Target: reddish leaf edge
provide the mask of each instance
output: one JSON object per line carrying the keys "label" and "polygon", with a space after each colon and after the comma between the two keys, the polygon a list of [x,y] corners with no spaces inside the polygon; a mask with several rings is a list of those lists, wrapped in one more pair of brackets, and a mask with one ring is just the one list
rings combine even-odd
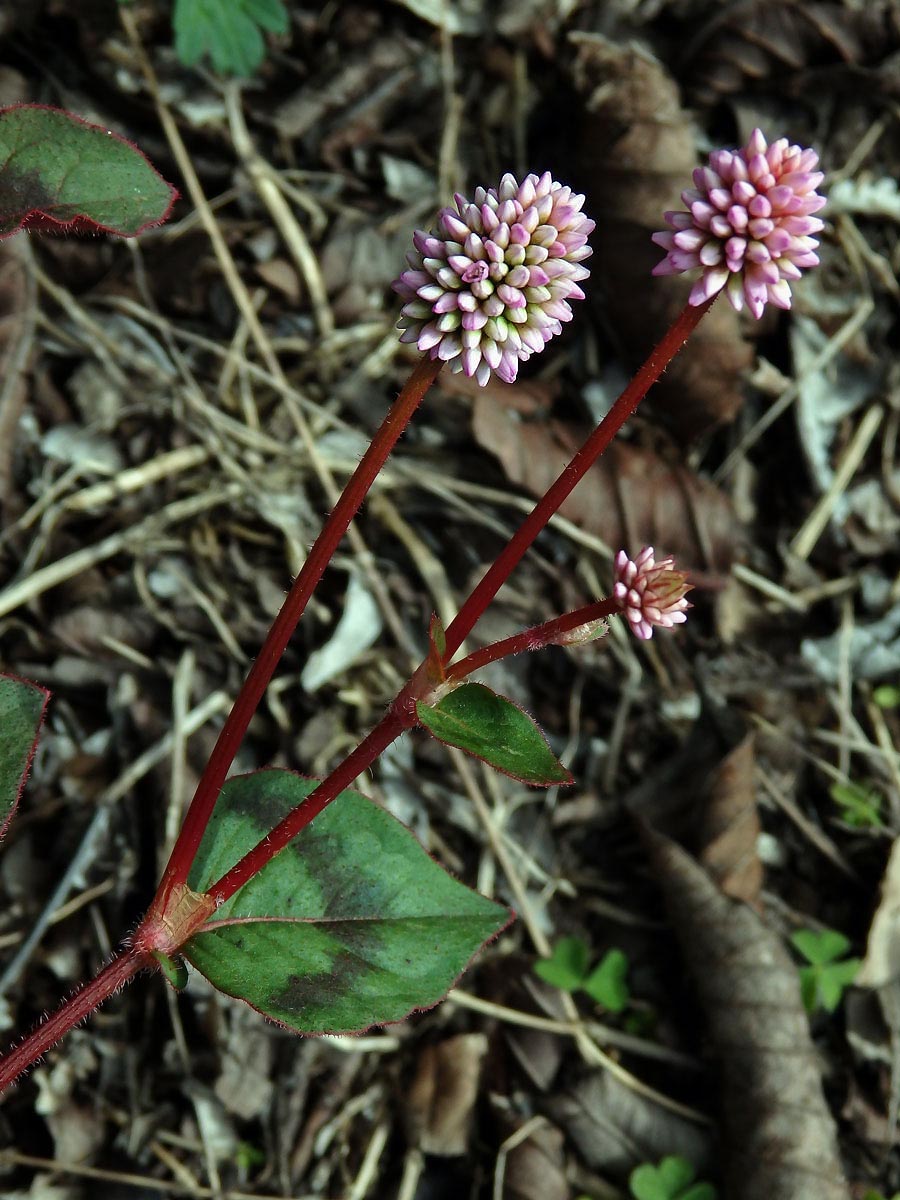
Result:
{"label": "reddish leaf edge", "polygon": [[0,118],[6,113],[19,109],[41,110],[56,113],[88,128],[96,130],[124,144],[141,157],[169,190],[170,196],[168,205],[161,216],[142,225],[133,233],[123,233],[115,228],[93,220],[85,215],[78,214],[67,220],[59,220],[41,208],[35,208],[26,213],[16,227],[0,234],[0,241],[24,232],[77,233],[87,232],[108,234],[126,239],[137,237],[149,229],[159,227],[168,220],[181,194],[157,169],[146,154],[134,142],[117,132],[87,120],[70,111],[57,106],[23,102],[0,107]]}
{"label": "reddish leaf edge", "polygon": [[518,915],[515,910],[507,907],[508,919],[501,928],[478,947],[464,966],[451,982],[446,992],[432,1003],[413,1007],[403,1016],[394,1020],[381,1022],[373,1022],[354,1030],[336,1030],[328,1029],[299,1031],[294,1027],[268,1014],[241,995],[229,991],[208,979],[206,975],[188,959],[191,969],[201,975],[217,992],[239,1001],[264,1018],[266,1022],[283,1029],[297,1037],[310,1038],[341,1037],[360,1037],[373,1030],[382,1029],[402,1024],[415,1014],[430,1012],[447,1001],[450,992],[469,970],[477,957],[485,948],[493,943],[513,924]]}
{"label": "reddish leaf edge", "polygon": [[8,672],[0,672],[0,677],[30,686],[42,694],[43,699],[37,727],[33,741],[25,761],[15,799],[5,819],[0,820],[0,842],[2,842],[18,808],[19,803],[25,788],[39,741],[51,693],[48,689],[33,681]]}
{"label": "reddish leaf edge", "polygon": [[[529,787],[538,788],[561,787],[572,786],[575,782],[575,778],[561,762],[559,764],[566,773],[567,778],[547,784],[524,779],[473,750],[458,746],[451,742],[446,741],[428,728],[422,725],[422,731],[439,743],[451,749],[457,749],[468,756],[483,762],[492,769],[503,775]],[[534,716],[524,706],[517,703],[506,696],[501,696],[502,699],[521,712],[531,720],[545,743],[552,753],[552,748],[546,735]]]}
{"label": "reddish leaf edge", "polygon": [[[493,935],[482,942],[452,981],[446,992],[432,1003],[413,1007],[402,1017],[392,1021],[374,1022],[353,1031],[327,1029],[299,1032],[296,1028],[269,1015],[246,999],[215,984],[197,967],[191,962],[185,951],[190,939],[180,947],[180,952],[190,964],[191,969],[203,977],[217,991],[241,1002],[264,1018],[267,1022],[283,1029],[297,1037],[321,1038],[338,1036],[353,1037],[361,1036],[372,1030],[401,1024],[414,1014],[430,1012],[446,1001],[451,990],[468,971],[477,957],[488,946],[495,942],[517,919],[517,911],[507,906],[501,905],[492,897],[487,897],[500,907],[506,907],[507,920]],[[448,874],[453,874],[423,846],[412,830],[375,800],[367,796],[368,800],[379,808],[404,829],[420,846],[432,861]],[[206,926],[225,925],[228,921],[216,922],[213,915],[193,936],[201,936]],[[272,768],[264,767],[256,771],[248,772],[234,778],[245,778],[261,773]],[[291,771],[306,781],[316,779],[297,771]],[[457,883],[471,891],[477,891],[453,876]],[[284,918],[272,918],[279,921]]]}

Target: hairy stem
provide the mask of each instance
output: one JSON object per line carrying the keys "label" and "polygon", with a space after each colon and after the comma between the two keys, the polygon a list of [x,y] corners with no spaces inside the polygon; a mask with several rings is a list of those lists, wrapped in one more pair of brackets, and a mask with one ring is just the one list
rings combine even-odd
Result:
{"label": "hairy stem", "polygon": [[345,788],[349,786],[395,739],[412,720],[406,721],[392,709],[348,757],[312,792],[269,833],[207,891],[217,906],[232,896],[292,840]]}
{"label": "hairy stem", "polygon": [[88,983],[74,995],[66,1000],[25,1038],[0,1059],[0,1094],[17,1079],[20,1074],[37,1061],[70,1030],[90,1014],[142,969],[153,964],[147,952],[129,946],[120,952]]}
{"label": "hairy stem", "polygon": [[459,648],[498,591],[538,535],[610,442],[675,356],[714,301],[715,297],[698,307],[686,305],[662,339],[648,357],[607,414],[515,533],[465,602],[446,632],[446,653],[449,657]]}
{"label": "hairy stem", "polygon": [[442,366],[442,362],[423,359],[417,366],[385,418],[310,551],[250,670],[221,731],[199,783],[167,865],[153,908],[164,911],[174,887],[185,882],[217,799],[244,735],[306,606],[343,536],[387,458]]}
{"label": "hairy stem", "polygon": [[561,636],[583,626],[621,612],[621,604],[616,599],[603,599],[533,627],[495,643],[481,648],[447,668],[446,676],[447,680],[462,680],[477,670],[495,661],[521,652],[538,650],[557,641]]}
{"label": "hairy stem", "polygon": [[[609,443],[686,341],[713,301],[698,307],[686,306],[607,414],[512,538],[466,601],[446,633],[445,661],[454,653],[541,530]],[[220,905],[266,865],[346,787],[365,770],[403,730],[416,724],[415,703],[431,687],[425,660],[399,694],[384,718],[352,753],[306,799],[209,889],[209,895]],[[603,615],[594,604],[583,610],[594,614],[586,620]]]}

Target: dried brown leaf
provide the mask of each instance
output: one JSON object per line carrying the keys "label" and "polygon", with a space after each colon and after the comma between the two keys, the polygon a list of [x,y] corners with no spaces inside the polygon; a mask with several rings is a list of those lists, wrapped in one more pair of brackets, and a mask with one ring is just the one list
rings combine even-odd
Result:
{"label": "dried brown leaf", "polygon": [[487,1050],[487,1038],[482,1034],[463,1034],[436,1044],[424,1045],[419,1055],[417,1071],[407,1097],[406,1112],[410,1138],[425,1153],[447,1156],[463,1155],[467,1151],[477,1093],[482,1061]]}
{"label": "dried brown leaf", "polygon": [[797,971],[782,943],[751,908],[729,899],[696,861],[669,838],[647,830],[652,865],[661,886],[706,1019],[710,1054],[718,1070],[727,1196],[733,1200],[850,1200],[838,1155],[834,1123],[823,1096],[818,1063],[800,993]]}
{"label": "dried brown leaf", "polygon": [[640,1162],[657,1160],[667,1154],[680,1154],[703,1172],[710,1160],[710,1134],[707,1129],[658,1104],[648,1097],[630,1088],[607,1072],[592,1072],[569,1089],[548,1101],[548,1111],[565,1130],[591,1169],[623,1178]]}
{"label": "dried brown leaf", "polygon": [[[652,452],[621,442],[614,442],[562,506],[561,514],[612,547],[637,548],[650,543],[666,554],[674,554],[682,567],[716,575],[728,572],[740,539],[740,529],[728,496],[684,466],[668,464]],[[478,444],[498,456],[510,480],[537,496],[544,494],[582,442],[582,432],[556,420],[528,419],[537,406],[533,389],[524,392],[517,386],[495,393],[486,389],[474,398],[473,431]]]}
{"label": "dried brown leaf", "polygon": [[534,1126],[529,1135],[508,1150],[505,1163],[503,1195],[504,1200],[568,1200],[570,1193],[564,1169],[563,1136],[560,1130],[543,1122]]}
{"label": "dried brown leaf", "polygon": [[900,981],[900,839],[894,841],[881,883],[880,900],[870,925],[865,956],[855,982],[858,986],[876,988]]}
{"label": "dried brown leaf", "polygon": [[374,37],[362,47],[346,55],[337,71],[331,60],[323,62],[318,73],[304,83],[303,87],[277,107],[272,119],[279,136],[290,143],[304,138],[318,144],[325,135],[348,121],[352,122],[360,118],[365,107],[375,96],[383,103],[387,84],[393,79],[401,84],[405,82],[415,52],[408,42],[395,37]]}
{"label": "dried brown leaf", "polygon": [[[614,45],[596,36],[580,35],[574,79],[586,111],[580,138],[581,169],[589,198],[589,212],[598,224],[591,240],[595,252],[591,264],[596,284],[593,293],[632,367],[641,362],[687,300],[689,284],[673,277],[652,281],[650,272],[661,256],[650,235],[662,227],[662,213],[677,206],[681,191],[690,185],[691,172],[699,163],[692,126],[679,102],[677,86],[661,64],[644,51]],[[742,404],[741,377],[752,361],[752,348],[742,339],[738,318],[726,303],[715,305],[650,396],[680,438],[686,440],[733,419]]]}
{"label": "dried brown leaf", "polygon": [[692,101],[712,105],[722,98],[760,84],[771,90],[774,77],[780,88],[795,92],[808,81],[811,71],[832,65],[862,65],[882,58],[900,43],[900,14],[891,2],[870,4],[856,10],[834,3],[817,3],[806,0],[752,0],[748,3],[725,6],[699,31],[688,47],[684,63],[685,76],[690,80]]}
{"label": "dried brown leaf", "polygon": [[723,892],[734,899],[759,906],[764,871],[757,852],[760,823],[756,803],[754,780],[754,737],[749,733],[722,761],[708,781],[706,803],[702,806],[700,820],[700,861],[709,871]]}

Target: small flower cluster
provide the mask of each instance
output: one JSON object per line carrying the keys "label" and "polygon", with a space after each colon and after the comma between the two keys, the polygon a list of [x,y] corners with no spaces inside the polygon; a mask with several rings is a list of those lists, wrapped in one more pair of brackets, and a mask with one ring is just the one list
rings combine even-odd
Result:
{"label": "small flower cluster", "polygon": [[709,166],[693,171],[694,188],[681,193],[688,212],[665,212],[665,221],[674,232],[655,233],[652,240],[667,251],[666,258],[654,268],[654,275],[679,273],[700,267],[702,274],[690,293],[689,303],[697,307],[724,289],[733,307],[740,312],[745,304],[758,320],[767,302],[786,310],[791,304],[790,283],[800,277],[802,269],[818,264],[817,241],[811,236],[823,228],[822,220],[812,215],[825,206],[826,198],[815,191],[824,175],[815,169],[819,158],[813,150],[800,148],[782,137],[769,145],[758,128],[741,150],[715,150],[709,157]]}
{"label": "small flower cluster", "polygon": [[685,597],[690,588],[685,573],[675,570],[673,556],[655,561],[653,546],[643,548],[635,560],[631,560],[623,549],[619,551],[615,559],[613,596],[618,602],[635,635],[642,640],[650,640],[654,627],[668,628],[686,621],[686,610],[691,607]]}
{"label": "small flower cluster", "polygon": [[450,364],[452,370],[474,377],[480,385],[486,384],[492,372],[505,382],[515,381],[519,363],[542,349],[572,316],[569,301],[585,297],[578,284],[589,275],[582,261],[592,253],[586,241],[595,224],[581,212],[584,199],[546,174],[528,175],[520,185],[511,173],[504,175],[497,189],[476,188],[472,202],[457,193],[455,207],[444,208],[432,233],[415,232],[414,249],[407,257],[409,268],[392,285],[405,302],[399,325],[404,331],[400,339]]}

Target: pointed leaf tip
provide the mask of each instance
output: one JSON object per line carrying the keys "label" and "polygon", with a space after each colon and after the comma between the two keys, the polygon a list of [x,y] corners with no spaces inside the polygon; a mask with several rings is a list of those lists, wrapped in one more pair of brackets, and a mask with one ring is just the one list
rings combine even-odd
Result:
{"label": "pointed leaf tip", "polygon": [[437,740],[465,751],[515,779],[537,786],[547,786],[572,783],[572,777],[552,752],[546,739],[532,718],[514,703],[481,684],[469,683],[459,687],[434,705],[417,703],[416,710],[419,721]]}
{"label": "pointed leaf tip", "polygon": [[[483,944],[497,935],[510,921],[510,912],[455,880],[433,860],[404,826],[363,795],[348,791],[340,794],[288,847],[215,912],[201,930],[182,947],[183,955],[219,989],[243,1000],[272,1019],[301,1033],[349,1033],[405,1018],[412,1011],[432,1007],[441,1000]],[[222,791],[189,878],[190,888],[204,892],[315,788],[318,783],[283,770],[271,769],[228,781]]]}

